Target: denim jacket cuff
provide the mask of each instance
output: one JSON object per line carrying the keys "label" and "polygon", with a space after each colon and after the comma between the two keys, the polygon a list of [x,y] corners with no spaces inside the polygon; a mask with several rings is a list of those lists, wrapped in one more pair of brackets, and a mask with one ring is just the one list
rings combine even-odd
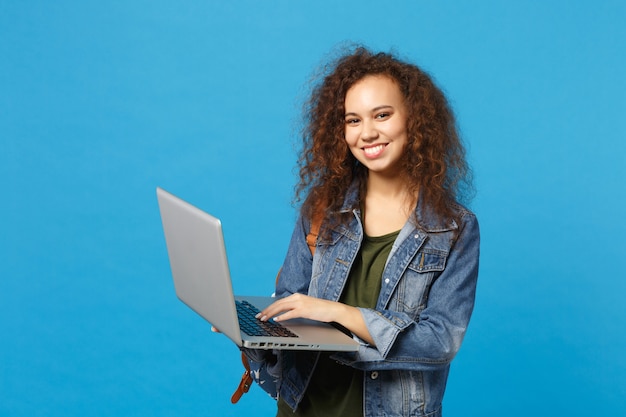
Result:
{"label": "denim jacket cuff", "polygon": [[383,311],[378,311],[373,309],[359,308],[362,314],[367,327],[375,343],[376,349],[380,355],[380,359],[385,359],[392,347],[399,333],[400,333],[414,323],[411,319],[410,321],[405,314],[387,310]]}

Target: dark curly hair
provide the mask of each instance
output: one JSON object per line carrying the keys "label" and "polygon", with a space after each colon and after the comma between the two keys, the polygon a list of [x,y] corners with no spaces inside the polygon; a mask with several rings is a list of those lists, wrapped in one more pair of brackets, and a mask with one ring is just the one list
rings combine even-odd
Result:
{"label": "dark curly hair", "polygon": [[384,53],[374,53],[359,45],[325,67],[314,83],[310,97],[304,107],[303,143],[298,163],[300,180],[296,188],[296,201],[303,201],[300,214],[311,219],[314,213],[322,213],[331,227],[342,222],[341,208],[348,188],[355,181],[359,181],[363,191],[368,169],[356,161],[345,141],[345,99],[347,91],[358,81],[369,75],[384,75],[396,82],[400,89],[408,112],[407,117],[408,143],[401,161],[407,185],[415,201],[420,198],[442,217],[454,217],[456,204],[472,193],[471,172],[465,158],[465,150],[457,132],[455,118],[444,95],[427,74],[415,65],[401,61],[392,54]]}

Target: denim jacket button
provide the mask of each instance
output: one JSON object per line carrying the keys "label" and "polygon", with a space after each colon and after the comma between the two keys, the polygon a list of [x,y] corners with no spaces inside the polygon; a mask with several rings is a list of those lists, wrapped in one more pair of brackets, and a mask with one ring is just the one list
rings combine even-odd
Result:
{"label": "denim jacket button", "polygon": [[414,236],[415,239],[418,239],[419,238],[419,234],[416,233]]}
{"label": "denim jacket button", "polygon": [[374,372],[371,372],[370,376],[372,380],[374,380],[378,378],[378,372],[376,371],[372,371]]}

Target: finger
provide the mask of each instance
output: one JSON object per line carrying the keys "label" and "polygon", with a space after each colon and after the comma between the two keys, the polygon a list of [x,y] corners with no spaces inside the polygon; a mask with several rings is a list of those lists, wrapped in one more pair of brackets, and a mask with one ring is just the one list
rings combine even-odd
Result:
{"label": "finger", "polygon": [[294,313],[294,310],[290,310],[290,311],[285,312],[274,317],[273,320],[277,322],[284,321],[282,320],[287,320],[298,317],[296,316],[298,315]]}
{"label": "finger", "polygon": [[284,313],[289,310],[283,308],[270,308],[272,309],[267,309],[257,314],[256,318],[262,321],[266,321],[273,317],[280,315],[282,313]]}
{"label": "finger", "polygon": [[277,316],[285,314],[287,312],[294,310],[296,307],[292,302],[281,300],[282,301],[276,302],[268,307],[257,315],[257,318],[262,321],[266,321],[272,318],[276,318]]}
{"label": "finger", "polygon": [[307,309],[302,306],[292,306],[292,308],[286,309],[277,313],[276,315],[272,316],[267,316],[273,318],[273,320],[277,321],[282,321],[299,318],[307,318],[309,314],[307,313]]}
{"label": "finger", "polygon": [[[266,321],[270,318],[282,315],[287,312],[297,310],[303,307],[305,302],[311,298],[307,296],[299,293],[296,293],[282,299],[276,301],[264,309],[261,313],[257,314],[257,318],[263,321]],[[291,318],[299,317],[295,313],[288,316]]]}

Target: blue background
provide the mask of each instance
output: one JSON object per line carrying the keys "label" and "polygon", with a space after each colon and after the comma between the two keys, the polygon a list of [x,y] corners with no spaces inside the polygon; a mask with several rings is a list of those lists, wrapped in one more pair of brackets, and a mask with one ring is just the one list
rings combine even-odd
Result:
{"label": "blue background", "polygon": [[157,184],[223,218],[235,290],[240,293],[271,293],[274,276],[283,259],[295,215],[292,198],[299,111],[309,77],[330,50],[346,41],[362,42],[376,50],[394,50],[432,73],[455,109],[475,174],[478,193],[472,205],[482,224],[482,253],[477,305],[465,343],[452,368],[444,406],[448,416],[619,415],[626,414],[626,283],[624,278],[626,179],[626,2],[620,1],[437,2],[420,0],[389,2],[286,1],[0,1],[0,339],[0,416],[184,416],[273,415],[273,403],[257,386],[235,407],[228,402],[241,371],[237,349],[175,298],[155,196]]}

